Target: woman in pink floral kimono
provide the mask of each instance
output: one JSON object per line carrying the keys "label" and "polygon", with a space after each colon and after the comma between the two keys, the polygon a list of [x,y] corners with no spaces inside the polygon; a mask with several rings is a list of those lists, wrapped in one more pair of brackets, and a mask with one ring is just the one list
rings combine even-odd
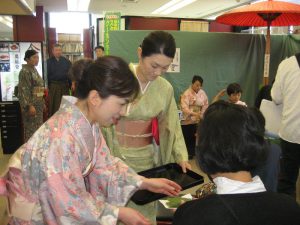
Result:
{"label": "woman in pink floral kimono", "polygon": [[126,224],[136,224],[147,225],[151,223],[138,212],[124,206],[135,191],[139,189],[144,189],[169,195],[176,195],[180,190],[180,186],[173,182],[165,179],[149,179],[139,176],[119,159],[111,156],[100,130],[100,126],[107,126],[117,122],[125,112],[127,103],[131,101],[137,96],[139,88],[138,82],[126,63],[118,57],[108,56],[95,61],[85,69],[76,89],[77,98],[68,96],[63,98],[59,111],[42,126],[11,158],[5,175],[1,180],[0,185],[3,194],[8,196],[8,213],[10,217],[10,224],[28,225],[47,224],[51,225],[66,224],[90,224],[113,225],[119,220]]}

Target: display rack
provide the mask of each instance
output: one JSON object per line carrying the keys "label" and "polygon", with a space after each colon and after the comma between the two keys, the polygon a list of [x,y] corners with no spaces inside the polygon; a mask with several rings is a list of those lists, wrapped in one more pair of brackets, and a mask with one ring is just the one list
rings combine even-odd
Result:
{"label": "display rack", "polygon": [[59,43],[62,47],[63,55],[68,58],[71,62],[73,62],[82,58],[83,58],[83,44],[81,40],[81,34],[74,34],[58,33],[58,45]]}

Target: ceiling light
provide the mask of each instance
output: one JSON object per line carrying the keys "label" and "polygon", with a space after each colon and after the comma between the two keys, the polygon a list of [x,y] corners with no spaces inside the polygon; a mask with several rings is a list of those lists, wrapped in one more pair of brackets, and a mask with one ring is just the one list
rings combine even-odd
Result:
{"label": "ceiling light", "polygon": [[90,2],[90,0],[67,0],[68,11],[88,11],[89,6]]}
{"label": "ceiling light", "polygon": [[197,0],[185,0],[173,6],[162,12],[162,14],[169,14],[188,5],[196,1]]}
{"label": "ceiling light", "polygon": [[171,1],[165,4],[159,8],[152,12],[152,14],[159,14],[163,11],[170,7],[171,7],[175,4],[181,1],[182,0],[171,0]]}
{"label": "ceiling light", "polygon": [[26,7],[31,10],[30,6],[29,5],[26,0],[20,0],[21,3]]}
{"label": "ceiling light", "polygon": [[122,3],[138,3],[139,0],[121,0]]}
{"label": "ceiling light", "polygon": [[29,15],[30,14],[35,16],[36,2],[36,0],[19,0],[19,4],[20,2],[21,4],[20,6],[27,12],[25,13]]}
{"label": "ceiling light", "polygon": [[172,0],[156,10],[151,13],[154,14],[162,14],[164,15],[169,14],[188,5],[196,1],[197,0]]}
{"label": "ceiling light", "polygon": [[11,28],[13,28],[13,26],[12,21],[7,20],[6,17],[8,16],[0,16],[0,22]]}
{"label": "ceiling light", "polygon": [[4,16],[4,18],[8,21],[12,23],[13,21],[12,17],[10,16]]}

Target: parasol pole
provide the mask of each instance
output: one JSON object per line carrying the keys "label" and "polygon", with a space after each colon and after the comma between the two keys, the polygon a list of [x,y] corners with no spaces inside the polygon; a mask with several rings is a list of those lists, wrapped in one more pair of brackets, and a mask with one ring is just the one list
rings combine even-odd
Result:
{"label": "parasol pole", "polygon": [[267,29],[266,44],[264,60],[264,66],[263,83],[265,85],[267,85],[269,80],[269,73],[270,57],[270,30],[271,20],[268,20],[267,23]]}
{"label": "parasol pole", "polygon": [[[282,15],[282,18],[276,24],[280,26],[294,25],[298,25],[300,22],[300,5],[283,1],[278,1],[269,0],[260,2],[247,6],[232,10],[222,15],[217,17],[217,22],[225,24],[235,25],[260,26],[267,26],[266,42],[264,54],[264,70],[260,81],[264,84],[268,84],[269,80],[270,54],[270,44],[271,46],[270,29],[271,25],[275,23],[275,21],[278,17]],[[263,21],[256,17],[259,16]]]}
{"label": "parasol pole", "polygon": [[[264,67],[263,80],[263,84],[266,85],[268,84],[269,78],[269,74],[270,56],[270,28],[272,21],[276,19],[277,17],[281,15],[281,13],[258,13],[258,14],[267,24],[267,29],[266,44],[264,60]],[[271,1],[273,0],[268,0]]]}
{"label": "parasol pole", "polygon": [[[264,67],[263,80],[263,84],[266,85],[268,84],[269,77],[269,73],[270,57],[270,29],[271,23],[273,19],[272,19],[270,14],[264,14],[259,15],[267,22],[267,30],[266,43],[264,59]],[[269,0],[267,1],[271,1],[273,0]]]}

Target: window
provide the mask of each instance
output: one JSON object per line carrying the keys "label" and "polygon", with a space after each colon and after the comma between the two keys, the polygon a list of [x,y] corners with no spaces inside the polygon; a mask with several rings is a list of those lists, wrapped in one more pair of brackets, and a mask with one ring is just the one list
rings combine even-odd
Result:
{"label": "window", "polygon": [[68,12],[62,12],[60,13],[50,13],[50,27],[52,28],[56,28],[56,33],[82,34],[82,36],[83,30],[89,28],[89,15],[88,13]]}

